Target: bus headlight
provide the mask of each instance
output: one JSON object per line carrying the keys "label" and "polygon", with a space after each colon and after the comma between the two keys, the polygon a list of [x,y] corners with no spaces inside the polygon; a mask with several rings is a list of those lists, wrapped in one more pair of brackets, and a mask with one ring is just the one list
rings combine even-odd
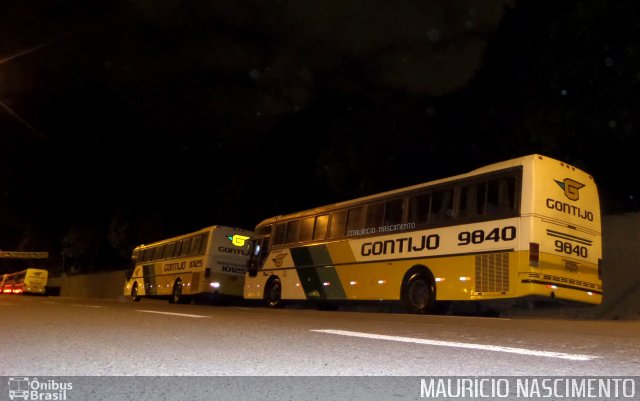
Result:
{"label": "bus headlight", "polygon": [[214,288],[218,288],[220,287],[220,283],[218,282],[213,282],[209,285]]}

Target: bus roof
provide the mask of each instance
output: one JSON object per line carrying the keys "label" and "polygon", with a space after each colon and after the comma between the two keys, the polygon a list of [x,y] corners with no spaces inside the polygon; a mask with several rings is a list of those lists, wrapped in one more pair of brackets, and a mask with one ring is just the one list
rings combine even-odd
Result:
{"label": "bus roof", "polygon": [[240,228],[227,226],[217,225],[206,227],[199,230],[173,237],[164,239],[150,243],[146,244],[140,244],[133,249],[138,249],[145,248],[153,246],[161,245],[172,241],[184,239],[191,237],[195,235],[200,234],[207,232],[212,232],[216,230],[221,228],[234,230],[242,232],[251,232],[251,230]]}
{"label": "bus roof", "polygon": [[506,169],[513,167],[521,166],[536,160],[550,160],[567,165],[567,164],[552,158],[538,154],[531,154],[483,166],[466,173],[461,174],[397,189],[374,194],[362,197],[330,204],[315,208],[283,215],[275,216],[262,221],[256,226],[258,227],[275,222],[280,220],[284,220],[322,213],[355,205],[377,199],[381,199],[404,193],[424,188],[427,188],[448,182]]}

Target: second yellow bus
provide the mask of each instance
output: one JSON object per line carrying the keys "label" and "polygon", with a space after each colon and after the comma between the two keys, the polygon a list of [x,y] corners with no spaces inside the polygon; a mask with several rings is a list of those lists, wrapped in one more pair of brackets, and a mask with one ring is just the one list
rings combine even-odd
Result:
{"label": "second yellow bus", "polygon": [[244,280],[249,253],[249,240],[254,233],[238,228],[219,226],[212,226],[191,233],[148,244],[137,246],[132,253],[132,265],[124,286],[124,295],[137,302],[143,296],[160,297],[167,297],[171,303],[178,303],[186,297],[207,296],[212,298],[231,297],[242,297]]}

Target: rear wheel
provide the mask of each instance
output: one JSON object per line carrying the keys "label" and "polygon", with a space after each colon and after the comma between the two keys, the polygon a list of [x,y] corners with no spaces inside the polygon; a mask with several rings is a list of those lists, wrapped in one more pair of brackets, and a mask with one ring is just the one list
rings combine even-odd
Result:
{"label": "rear wheel", "polygon": [[406,309],[409,313],[420,314],[425,314],[429,312],[434,302],[435,288],[432,280],[424,273],[416,273],[407,279],[402,288],[402,301]]}
{"label": "rear wheel", "polygon": [[141,298],[138,294],[138,284],[136,283],[134,283],[131,292],[131,300],[134,302],[139,302]]}
{"label": "rear wheel", "polygon": [[278,308],[282,306],[281,292],[282,288],[280,280],[277,278],[273,278],[275,279],[270,280],[267,285],[265,289],[264,298],[266,305],[271,308]]}
{"label": "rear wheel", "polygon": [[169,302],[172,303],[176,304],[180,302],[182,297],[182,284],[181,280],[178,279],[174,284],[171,296],[170,297]]}

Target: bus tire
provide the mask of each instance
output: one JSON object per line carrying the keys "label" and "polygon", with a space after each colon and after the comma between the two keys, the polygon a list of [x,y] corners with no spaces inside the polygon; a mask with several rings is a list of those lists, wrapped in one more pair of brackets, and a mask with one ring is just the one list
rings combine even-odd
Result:
{"label": "bus tire", "polygon": [[265,288],[264,296],[264,300],[267,307],[272,308],[279,308],[283,306],[283,302],[281,298],[282,287],[280,279],[277,277],[272,277],[268,282]]}
{"label": "bus tire", "polygon": [[426,314],[430,312],[435,300],[435,286],[433,281],[426,272],[417,271],[406,276],[408,276],[403,283],[401,291],[401,299],[408,313],[419,314]]}
{"label": "bus tire", "polygon": [[134,282],[131,292],[131,300],[134,302],[138,302],[142,299],[141,298],[138,294],[138,286],[137,281],[135,284]]}
{"label": "bus tire", "polygon": [[171,295],[169,299],[169,303],[176,304],[180,302],[182,298],[182,283],[180,279],[177,279],[174,284],[173,289]]}

